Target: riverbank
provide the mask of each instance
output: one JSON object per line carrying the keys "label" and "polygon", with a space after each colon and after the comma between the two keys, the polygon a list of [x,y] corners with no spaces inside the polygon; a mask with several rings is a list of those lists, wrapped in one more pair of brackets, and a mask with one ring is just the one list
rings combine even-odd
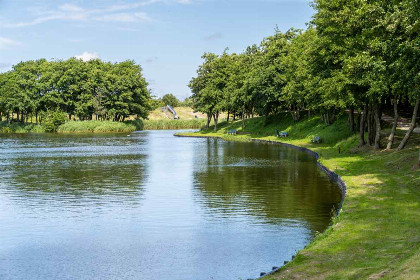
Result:
{"label": "riverbank", "polygon": [[[286,114],[266,121],[263,117],[246,120],[246,127],[242,131],[240,122],[221,124],[217,132],[211,130],[182,134],[186,136],[217,137],[232,141],[249,141],[253,139],[282,142],[310,149],[320,155],[319,161],[325,166],[339,175],[347,185],[347,194],[339,216],[333,219],[332,225],[326,232],[318,234],[310,245],[298,252],[294,260],[284,266],[277,272],[263,279],[409,279],[418,279],[420,275],[420,228],[419,224],[420,218],[420,169],[416,166],[420,141],[418,135],[414,135],[406,149],[400,152],[388,151],[373,152],[370,148],[357,148],[357,136],[350,133],[344,116],[330,126],[325,126],[317,117],[295,123]],[[273,135],[276,129],[289,132],[289,138],[278,138]],[[319,135],[323,141],[320,145],[311,143],[310,138],[315,135]],[[238,135],[226,135],[229,129],[237,129]],[[401,139],[403,132],[398,132],[396,146]]]}
{"label": "riverbank", "polygon": [[[57,127],[57,133],[126,133],[138,130],[156,130],[179,129],[197,129],[205,126],[206,120],[202,119],[174,120],[160,120],[136,120],[123,122],[101,121],[69,121]],[[29,123],[24,124],[19,122],[14,122],[10,124],[4,121],[0,123],[0,133],[45,133],[46,131],[45,127],[39,124]]]}

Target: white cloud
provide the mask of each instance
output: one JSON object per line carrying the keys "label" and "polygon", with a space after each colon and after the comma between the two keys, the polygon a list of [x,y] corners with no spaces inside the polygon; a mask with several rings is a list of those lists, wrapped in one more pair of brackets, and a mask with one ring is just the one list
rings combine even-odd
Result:
{"label": "white cloud", "polygon": [[12,39],[4,37],[0,37],[0,49],[6,49],[12,47],[21,45],[21,43]]}
{"label": "white cloud", "polygon": [[70,3],[64,4],[55,9],[41,9],[40,7],[27,9],[36,17],[34,19],[27,21],[8,23],[0,23],[0,27],[14,28],[30,26],[52,21],[60,20],[77,21],[103,21],[128,23],[139,22],[149,22],[153,20],[145,13],[137,10],[140,8],[157,3],[165,3],[174,2],[180,4],[190,4],[193,0],[144,0],[137,2],[110,6],[97,9],[92,9],[86,8]]}
{"label": "white cloud", "polygon": [[96,20],[100,21],[129,22],[148,22],[152,20],[146,13],[138,12],[136,13],[131,13],[133,14],[127,13],[117,13],[105,15],[99,17],[93,18]]}
{"label": "white cloud", "polygon": [[83,52],[82,54],[74,56],[78,59],[80,59],[84,61],[87,61],[99,58],[99,55],[95,52]]}
{"label": "white cloud", "polygon": [[68,12],[83,12],[84,10],[84,9],[76,5],[69,3],[67,3],[62,5],[58,8],[61,10]]}

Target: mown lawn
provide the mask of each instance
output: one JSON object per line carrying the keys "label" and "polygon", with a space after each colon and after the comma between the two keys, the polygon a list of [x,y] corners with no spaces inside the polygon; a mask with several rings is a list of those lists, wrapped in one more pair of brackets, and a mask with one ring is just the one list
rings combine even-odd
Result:
{"label": "mown lawn", "polygon": [[[252,138],[280,141],[309,148],[319,153],[321,162],[326,166],[340,175],[347,185],[347,195],[338,217],[334,218],[332,225],[326,232],[319,234],[307,248],[298,252],[296,258],[273,275],[265,277],[266,280],[283,279],[420,279],[420,169],[417,165],[420,142],[420,135],[413,135],[407,148],[401,152],[387,151],[374,151],[369,148],[356,148],[358,135],[351,135],[344,116],[330,126],[326,126],[316,117],[295,123],[286,114],[271,119],[257,118],[247,120],[245,129],[242,130],[240,122],[220,124],[218,131],[206,130],[190,135],[199,136],[217,136],[227,140],[246,141]],[[290,137],[280,139],[274,136],[275,129],[288,132]],[[320,144],[311,144],[310,137],[318,134],[324,141]],[[227,136],[228,129],[238,129],[238,136]],[[405,133],[399,130],[396,145]],[[384,133],[383,146],[385,146],[386,137]],[[340,146],[341,154],[337,153]]]}

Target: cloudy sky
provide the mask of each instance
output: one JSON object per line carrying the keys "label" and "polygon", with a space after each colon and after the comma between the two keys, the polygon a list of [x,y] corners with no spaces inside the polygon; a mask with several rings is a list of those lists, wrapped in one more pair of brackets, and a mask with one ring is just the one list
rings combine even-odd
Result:
{"label": "cloudy sky", "polygon": [[19,61],[43,58],[52,59],[65,59],[75,56],[86,60],[98,57],[103,60],[116,62],[131,59],[142,65],[145,75],[155,96],[161,96],[166,93],[173,93],[182,99],[190,95],[187,85],[201,61],[201,55],[205,52],[221,53],[227,46],[231,52],[241,52],[249,45],[260,42],[263,37],[273,34],[276,24],[282,32],[291,27],[304,28],[314,12],[306,0],[134,0],[90,0],[63,1],[59,0],[0,0],[0,71],[6,71]]}

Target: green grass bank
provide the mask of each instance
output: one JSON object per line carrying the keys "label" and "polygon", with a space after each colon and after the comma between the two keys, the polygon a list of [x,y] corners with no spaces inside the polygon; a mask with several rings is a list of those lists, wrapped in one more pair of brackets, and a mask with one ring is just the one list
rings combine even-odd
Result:
{"label": "green grass bank", "polygon": [[[211,129],[198,132],[181,134],[188,136],[215,137],[235,141],[248,141],[252,139],[279,141],[311,149],[319,154],[321,163],[342,177],[347,186],[347,194],[339,215],[332,220],[332,225],[323,233],[319,233],[312,243],[297,253],[296,258],[272,275],[266,276],[263,280],[291,279],[420,279],[420,169],[417,165],[420,142],[420,135],[413,135],[407,148],[401,152],[389,151],[374,151],[368,147],[356,148],[358,135],[353,135],[349,132],[346,117],[342,117],[331,126],[325,126],[318,117],[304,120],[296,123],[286,114],[268,119],[256,118],[247,120],[243,131],[239,122],[221,124],[216,133]],[[289,138],[278,138],[273,135],[276,129],[289,132]],[[318,134],[323,141],[319,144],[311,144],[310,137]],[[395,146],[402,139],[404,131],[398,131]],[[227,135],[228,129],[237,129],[238,135]],[[382,146],[385,146],[387,131],[385,128]],[[337,152],[340,146],[341,153]]]}

